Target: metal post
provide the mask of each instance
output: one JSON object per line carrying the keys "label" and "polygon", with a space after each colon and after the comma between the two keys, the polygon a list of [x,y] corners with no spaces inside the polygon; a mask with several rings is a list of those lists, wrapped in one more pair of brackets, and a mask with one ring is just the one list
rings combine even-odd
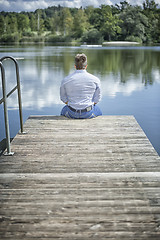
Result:
{"label": "metal post", "polygon": [[1,71],[2,83],[3,96],[4,110],[5,127],[6,135],[6,141],[7,151],[6,155],[9,155],[11,156],[15,153],[11,152],[10,143],[10,139],[9,124],[8,116],[7,103],[6,85],[5,78],[5,73],[4,68],[2,62],[0,62]]}
{"label": "metal post", "polygon": [[14,58],[10,56],[5,56],[1,58],[0,61],[2,61],[8,59],[12,59],[10,60],[14,61],[16,67],[16,71],[17,85],[18,97],[19,111],[20,123],[21,133],[25,133],[23,129],[23,122],[22,107],[21,92],[20,85],[20,81],[19,68],[18,63],[15,58]]}
{"label": "metal post", "polygon": [[[2,80],[3,97],[4,98],[0,99],[0,104],[3,103],[4,103],[4,113],[5,123],[6,139],[7,153],[4,154],[7,155],[12,155],[15,153],[11,152],[10,145],[10,140],[9,123],[8,117],[7,104],[7,97],[9,97],[17,88],[18,93],[18,97],[19,111],[20,123],[21,133],[25,133],[23,130],[23,124],[22,109],[21,92],[20,87],[20,83],[19,68],[18,64],[15,58],[14,58],[10,56],[5,56],[0,59],[1,74]],[[2,61],[7,59],[11,59],[15,63],[16,71],[17,84],[7,95],[6,91],[6,87],[5,72],[4,65],[3,67]]]}
{"label": "metal post", "polygon": [[25,133],[23,129],[23,123],[22,108],[22,104],[21,95],[20,82],[19,67],[17,62],[14,58],[14,60],[16,67],[17,84],[18,98],[19,107],[19,111],[20,123],[21,133]]}

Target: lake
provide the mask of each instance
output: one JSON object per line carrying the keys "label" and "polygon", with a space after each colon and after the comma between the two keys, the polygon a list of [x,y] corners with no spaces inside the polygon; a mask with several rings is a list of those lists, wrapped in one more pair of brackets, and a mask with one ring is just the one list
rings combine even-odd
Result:
{"label": "lake", "polygon": [[[102,99],[99,105],[104,115],[134,115],[137,121],[140,125],[159,155],[160,155],[160,46],[148,47],[137,46],[135,47],[95,47],[97,48],[54,46],[40,45],[34,46],[18,45],[16,46],[0,46],[0,58],[4,56],[12,56],[20,59],[18,60],[20,71],[23,111],[23,118],[24,123],[30,115],[59,115],[63,104],[60,100],[59,91],[61,81],[65,76],[74,71],[74,56],[78,53],[85,53],[88,58],[88,66],[87,71],[95,75],[100,78],[102,86]],[[8,98],[8,105],[10,124],[10,130],[12,139],[16,135],[19,129],[19,120],[17,98],[16,92]],[[8,60],[4,62],[6,71],[7,87],[7,91],[11,90],[15,85],[15,75],[14,64]],[[5,136],[3,106],[1,103],[0,108],[0,142]],[[2,98],[2,89],[0,83],[0,98]]]}

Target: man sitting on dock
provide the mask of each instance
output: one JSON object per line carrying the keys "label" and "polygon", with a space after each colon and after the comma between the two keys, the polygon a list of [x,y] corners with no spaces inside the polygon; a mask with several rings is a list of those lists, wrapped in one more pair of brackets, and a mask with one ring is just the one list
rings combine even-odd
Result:
{"label": "man sitting on dock", "polygon": [[69,118],[80,119],[93,118],[102,115],[102,113],[100,109],[96,104],[100,101],[101,97],[101,86],[100,81],[98,78],[91,74],[86,71],[87,65],[87,56],[84,54],[77,54],[75,57],[75,65],[76,71],[63,79],[61,84],[60,91],[60,97],[62,101],[66,104],[63,108],[60,114]]}

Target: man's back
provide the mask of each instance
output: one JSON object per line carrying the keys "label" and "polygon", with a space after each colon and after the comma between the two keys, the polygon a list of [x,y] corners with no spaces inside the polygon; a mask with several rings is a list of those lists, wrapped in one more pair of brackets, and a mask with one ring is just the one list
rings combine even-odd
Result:
{"label": "man's back", "polygon": [[94,104],[94,102],[98,102],[99,101],[101,96],[100,91],[100,80],[96,77],[85,70],[76,70],[76,71],[68,76],[62,81],[61,88],[61,99],[63,102],[63,95],[66,94],[67,96],[68,105],[76,109],[83,109]]}

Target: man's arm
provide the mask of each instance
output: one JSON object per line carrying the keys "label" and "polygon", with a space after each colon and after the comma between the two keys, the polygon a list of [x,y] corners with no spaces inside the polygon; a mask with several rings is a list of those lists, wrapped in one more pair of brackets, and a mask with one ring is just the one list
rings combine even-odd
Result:
{"label": "man's arm", "polygon": [[66,104],[68,104],[68,101],[65,89],[64,85],[61,85],[60,90],[60,97],[61,101],[65,103]]}
{"label": "man's arm", "polygon": [[96,89],[92,100],[94,103],[94,105],[98,103],[101,99],[101,86],[100,82],[96,84]]}

